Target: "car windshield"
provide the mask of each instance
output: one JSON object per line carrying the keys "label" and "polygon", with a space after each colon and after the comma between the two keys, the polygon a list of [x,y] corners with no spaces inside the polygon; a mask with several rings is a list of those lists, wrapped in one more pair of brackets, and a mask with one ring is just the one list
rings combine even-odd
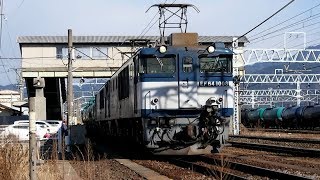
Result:
{"label": "car windshield", "polygon": [[14,129],[28,129],[30,127],[28,126],[13,126]]}
{"label": "car windshield", "polygon": [[220,72],[231,73],[232,71],[232,59],[228,57],[200,57],[200,72]]}
{"label": "car windshield", "polygon": [[59,124],[60,123],[51,122],[47,122],[51,125],[54,126],[58,126]]}
{"label": "car windshield", "polygon": [[171,74],[175,72],[176,66],[175,56],[157,57],[151,57],[147,56],[149,57],[142,57],[141,62],[140,73],[149,74],[160,74],[164,73],[167,74]]}

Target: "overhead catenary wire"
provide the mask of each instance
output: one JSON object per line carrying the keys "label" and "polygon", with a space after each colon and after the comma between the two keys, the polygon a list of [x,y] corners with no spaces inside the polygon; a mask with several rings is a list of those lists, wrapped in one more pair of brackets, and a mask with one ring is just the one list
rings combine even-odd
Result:
{"label": "overhead catenary wire", "polygon": [[234,41],[236,41],[240,39],[248,34],[263,24],[273,17],[284,9],[296,0],[292,0],[284,6],[274,13],[269,17],[257,25],[253,28],[251,29],[247,32],[235,39]]}
{"label": "overhead catenary wire", "polygon": [[0,22],[0,49],[2,49],[2,35],[3,21],[3,9],[4,3],[3,5],[3,0],[0,0],[0,4],[1,2],[0,7],[1,5],[0,10],[0,19],[1,17]]}
{"label": "overhead catenary wire", "polygon": [[320,4],[318,4],[314,6],[305,11],[302,12],[296,15],[281,22],[269,28],[259,32],[253,35],[248,37],[249,38],[251,38],[255,36],[260,35],[260,34],[265,32],[276,27],[289,21],[297,17],[310,11],[320,6]]}
{"label": "overhead catenary wire", "polygon": [[[284,43],[284,40],[281,40],[277,43],[276,43],[270,47],[277,47],[282,43]],[[317,32],[308,34],[306,32],[306,35],[307,37],[312,35],[320,33],[320,31]],[[309,30],[306,31],[311,32],[315,30],[319,30],[319,27],[315,27],[317,28],[313,28]],[[289,43],[295,40],[293,39],[287,42],[288,43]]]}
{"label": "overhead catenary wire", "polygon": [[[10,42],[12,54],[15,56],[16,56],[15,52],[16,52],[14,47],[12,37],[10,33],[10,28],[9,27],[8,20],[7,22],[6,19],[4,24],[7,30],[7,34]],[[19,56],[21,55],[16,55]]]}
{"label": "overhead catenary wire", "polygon": [[[316,19],[320,17],[320,13],[319,13],[313,16],[310,16],[314,18],[311,18],[309,17],[294,23],[288,25],[284,27],[282,27],[271,32],[261,35],[258,37],[251,39],[252,43],[254,43],[254,40],[261,39],[261,38],[265,38],[267,36],[278,32],[284,30],[298,25],[303,24],[308,21]],[[298,29],[300,29],[311,26],[309,25],[305,26],[302,27]],[[313,23],[312,25],[314,25]],[[273,35],[272,37],[274,37]]]}
{"label": "overhead catenary wire", "polygon": [[[157,11],[153,17],[149,22],[147,25],[139,35],[137,38],[140,39],[140,38],[145,36],[155,24],[159,21],[158,19],[154,21],[154,19],[155,19],[159,12]],[[126,38],[118,47],[123,45],[127,40]],[[175,3],[177,1],[175,0],[171,3],[171,5]],[[123,52],[118,49],[119,52],[122,53],[123,53]],[[164,4],[168,1],[166,0],[165,1],[163,4]],[[152,23],[153,20],[154,22]],[[151,27],[150,25],[151,23]]]}
{"label": "overhead catenary wire", "polygon": [[[319,34],[320,32],[320,31],[317,32],[309,34],[311,36],[312,35]],[[288,43],[292,42],[296,39],[298,38],[294,38],[290,41],[288,41]],[[310,42],[310,41],[306,42],[306,45],[311,43]],[[300,44],[295,47],[305,44],[304,43]],[[317,39],[313,41],[311,41],[312,42],[313,42],[317,40]]]}
{"label": "overhead catenary wire", "polygon": [[[320,38],[316,38],[318,39],[314,39],[310,41],[306,42],[306,45],[311,43],[312,42],[320,41]],[[291,49],[292,49],[299,46],[304,45],[304,43],[303,43],[296,45],[290,48]]]}
{"label": "overhead catenary wire", "polygon": [[[263,37],[263,39],[255,41],[254,41],[250,43],[251,45],[256,43],[270,39],[283,35],[283,33],[278,33],[280,34],[277,34],[273,36],[267,37],[268,38]],[[307,27],[308,27],[320,24],[320,21],[317,22],[312,24],[309,24],[309,25],[298,28],[292,30],[290,31],[294,31],[306,28]]]}
{"label": "overhead catenary wire", "polygon": [[3,59],[0,60],[1,61],[3,68],[6,73],[7,78],[10,84],[13,85],[13,84],[9,76],[7,71],[6,70],[4,66]]}
{"label": "overhead catenary wire", "polygon": [[[158,13],[157,11],[153,17],[142,31],[138,36],[137,38],[139,39],[140,38],[146,35],[149,31],[155,24],[158,20],[155,21],[153,20],[155,19],[158,14]],[[119,45],[121,46],[128,40],[126,39]],[[166,0],[165,0],[164,4],[168,1]],[[177,0],[174,0],[174,2],[172,4],[176,1]],[[151,23],[152,23],[151,27],[150,25]],[[152,22],[154,21],[154,23],[153,23]]]}

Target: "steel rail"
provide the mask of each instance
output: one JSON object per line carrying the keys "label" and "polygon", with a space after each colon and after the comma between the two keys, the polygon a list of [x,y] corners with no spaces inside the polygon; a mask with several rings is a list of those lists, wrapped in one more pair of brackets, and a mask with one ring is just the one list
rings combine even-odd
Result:
{"label": "steel rail", "polygon": [[271,179],[309,179],[304,177],[283,172],[266,168],[256,166],[238,162],[226,159],[220,159],[217,157],[200,156],[195,159],[206,163],[214,164],[212,163],[222,166],[227,163],[228,168],[243,172],[248,174],[261,176],[263,177],[267,177]]}
{"label": "steel rail", "polygon": [[270,169],[260,167],[224,159],[220,159],[213,157],[208,157],[203,155],[201,156],[189,156],[181,158],[174,158],[168,159],[169,162],[184,168],[188,168],[199,173],[211,176],[214,174],[219,176],[222,170],[219,170],[207,167],[206,166],[197,164],[196,162],[202,162],[211,165],[218,166],[226,170],[228,169],[237,171],[247,174],[245,175],[235,175],[234,173],[223,171],[225,177],[229,179],[247,179],[251,176],[256,176],[267,177],[271,179],[308,179],[308,178],[296,175]]}
{"label": "steel rail", "polygon": [[251,128],[247,128],[247,130],[252,131],[257,131],[272,132],[278,132],[293,133],[309,134],[320,134],[320,130],[300,130],[284,129],[261,129]]}
{"label": "steel rail", "polygon": [[[242,179],[244,180],[249,178],[241,176],[232,173],[230,172],[221,172],[220,170],[215,169],[206,167],[202,165],[196,164],[196,163],[185,160],[182,158],[167,158],[167,160],[171,163],[176,165],[180,167],[187,168],[191,170],[208,176],[212,176],[216,175],[220,177],[220,173],[224,173],[223,174],[224,177],[228,177],[228,179]],[[197,155],[196,157],[198,157]]]}
{"label": "steel rail", "polygon": [[256,136],[240,135],[230,135],[229,137],[233,138],[246,139],[255,139],[268,140],[282,142],[289,142],[302,143],[319,144],[320,144],[320,139],[308,139],[296,138],[292,138],[276,137],[272,137]]}
{"label": "steel rail", "polygon": [[320,150],[307,148],[291,147],[275,145],[263,144],[254,143],[240,142],[229,140],[228,139],[228,143],[229,143],[234,147],[244,148],[248,149],[259,150],[264,150],[270,152],[282,153],[289,154],[297,155],[305,157],[320,157]]}

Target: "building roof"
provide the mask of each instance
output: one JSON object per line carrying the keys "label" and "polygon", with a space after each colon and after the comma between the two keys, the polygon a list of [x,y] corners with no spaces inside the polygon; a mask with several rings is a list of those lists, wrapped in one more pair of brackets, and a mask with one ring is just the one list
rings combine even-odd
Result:
{"label": "building roof", "polygon": [[[73,36],[73,43],[123,43],[131,39],[147,39],[151,41],[154,41],[159,40],[159,36],[105,36]],[[67,36],[22,36],[18,37],[17,42],[21,44],[33,44],[62,43],[67,43]],[[199,42],[201,43],[222,42],[228,43],[233,41],[233,37],[238,37],[236,36],[199,36]],[[245,37],[243,37],[239,39],[239,42],[245,43],[249,40]]]}
{"label": "building roof", "polygon": [[21,112],[15,107],[10,107],[5,105],[1,103],[0,104],[0,110],[12,110],[10,111]]}
{"label": "building roof", "polygon": [[18,91],[6,90],[0,90],[0,95],[20,95]]}

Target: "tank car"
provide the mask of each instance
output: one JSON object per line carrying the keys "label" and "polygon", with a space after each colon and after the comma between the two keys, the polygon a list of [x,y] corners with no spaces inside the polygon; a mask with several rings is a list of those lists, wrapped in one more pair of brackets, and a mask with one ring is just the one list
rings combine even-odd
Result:
{"label": "tank car", "polygon": [[242,122],[243,122],[245,126],[250,127],[254,127],[263,126],[267,128],[270,126],[274,127],[289,128],[300,128],[304,129],[309,128],[313,129],[320,126],[320,105],[314,106],[304,106],[286,107],[263,108],[253,109],[244,111]]}
{"label": "tank car", "polygon": [[274,126],[280,127],[281,125],[282,120],[282,116],[281,116],[284,109],[284,107],[278,107],[274,108],[266,108],[262,114],[261,120],[263,121],[265,127]]}
{"label": "tank car", "polygon": [[263,112],[264,112],[266,108],[260,108],[256,109],[250,109],[245,111],[242,117],[243,118],[242,121],[245,125],[245,126],[250,127],[255,127],[260,126]]}
{"label": "tank car", "polygon": [[297,114],[297,110],[301,107],[295,106],[291,107],[286,107],[283,111],[281,115],[281,116],[283,120],[283,124],[282,122],[283,127],[285,127],[298,128],[300,125],[300,119],[301,119],[300,115]]}
{"label": "tank car", "polygon": [[305,128],[312,128],[319,127],[320,117],[320,106],[318,105],[314,106],[306,106],[303,110],[301,116],[302,117],[301,122],[301,126]]}
{"label": "tank car", "polygon": [[199,38],[196,33],[171,34],[168,44],[154,47],[143,48],[139,50],[113,74],[110,79],[97,94],[95,100],[95,131],[103,132],[104,136],[120,136],[134,139],[144,146],[154,154],[184,155],[195,154],[204,154],[218,151],[228,137],[229,124],[230,118],[233,113],[233,73],[232,62],[233,52],[224,46],[224,43],[215,43],[208,47],[201,47],[197,42],[190,42],[190,40]]}

